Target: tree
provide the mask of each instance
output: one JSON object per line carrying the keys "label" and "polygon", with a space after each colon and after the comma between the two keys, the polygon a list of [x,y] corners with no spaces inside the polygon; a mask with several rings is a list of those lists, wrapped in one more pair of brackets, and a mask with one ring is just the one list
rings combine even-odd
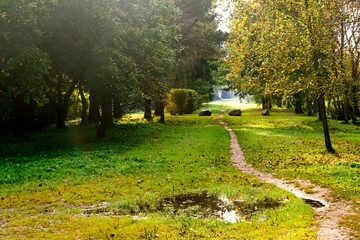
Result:
{"label": "tree", "polygon": [[164,106],[163,101],[166,97],[169,88],[168,83],[168,78],[169,72],[175,61],[175,52],[178,50],[174,44],[177,33],[175,22],[177,16],[177,12],[171,1],[165,0],[154,0],[145,2],[141,0],[132,1],[124,0],[117,3],[119,7],[122,6],[122,12],[118,14],[118,19],[126,30],[121,34],[121,38],[126,45],[125,54],[132,57],[136,64],[136,76],[145,104],[145,112],[144,117],[148,119],[152,118],[151,109],[151,102],[152,100],[161,105],[162,112],[161,121],[165,120],[163,112]]}
{"label": "tree", "polygon": [[213,91],[212,86],[216,84],[212,77],[209,62],[213,60],[221,54],[221,44],[226,40],[227,35],[217,29],[216,14],[212,10],[212,0],[176,0],[175,4],[180,10],[181,14],[177,21],[177,24],[180,29],[180,36],[177,43],[180,50],[177,54],[177,63],[171,75],[172,85],[173,88],[190,88],[196,90],[202,95],[207,95],[207,99],[213,95]]}
{"label": "tree", "polygon": [[323,125],[326,149],[330,152],[334,152],[331,144],[326,114],[325,95],[331,84],[334,74],[332,70],[337,45],[334,27],[339,12],[335,1],[320,1],[306,0],[290,1],[268,0],[255,0],[246,2],[234,2],[236,9],[234,20],[233,37],[230,43],[231,53],[227,61],[231,67],[231,77],[240,79],[242,84],[257,88],[259,84],[263,88],[263,92],[285,91],[285,95],[303,90],[310,90],[316,94],[319,104],[319,111]]}
{"label": "tree", "polygon": [[[49,54],[52,64],[51,75],[47,81],[52,91],[47,95],[52,105],[56,110],[57,116],[57,127],[65,127],[65,121],[67,118],[67,111],[70,97],[77,86],[81,94],[83,92],[88,78],[94,75],[98,65],[103,53],[99,48],[106,48],[107,41],[110,37],[112,24],[107,15],[110,8],[110,1],[103,1],[93,0],[89,1],[81,0],[77,1],[65,0],[58,0],[56,1],[46,1],[47,10],[45,14],[40,13],[39,18],[39,25],[42,32],[43,32],[40,45],[41,49]],[[82,122],[85,123],[86,109],[85,99],[82,99],[83,105],[83,117]]]}
{"label": "tree", "polygon": [[353,123],[357,123],[357,116],[360,116],[359,105],[359,97],[358,90],[360,86],[359,75],[360,74],[359,69],[360,55],[359,51],[360,45],[360,35],[357,33],[360,26],[360,4],[356,1],[342,1],[338,3],[340,15],[338,30],[340,33],[340,59],[340,71],[343,83],[339,91],[344,99],[344,108],[345,112],[343,113],[345,122],[348,122],[348,113],[352,119]]}
{"label": "tree", "polygon": [[44,77],[48,74],[50,63],[48,55],[36,47],[37,42],[40,36],[40,32],[36,24],[35,7],[38,1],[1,1],[0,20],[0,26],[1,30],[0,37],[0,110],[1,110],[0,123],[11,125],[15,134],[22,134],[25,130],[35,127],[36,123],[36,111],[46,103],[46,94],[48,89],[44,81]]}

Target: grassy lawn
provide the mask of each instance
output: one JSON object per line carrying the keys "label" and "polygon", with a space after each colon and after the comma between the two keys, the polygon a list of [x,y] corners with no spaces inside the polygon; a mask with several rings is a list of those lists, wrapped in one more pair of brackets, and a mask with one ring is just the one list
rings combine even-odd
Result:
{"label": "grassy lawn", "polygon": [[[336,195],[353,201],[358,208],[360,204],[360,133],[359,126],[343,124],[341,121],[329,120],[330,129],[333,145],[336,150],[336,154],[331,154],[326,152],[321,122],[317,121],[317,117],[311,117],[295,114],[286,110],[274,109],[269,117],[261,116],[260,109],[251,109],[243,112],[243,116],[239,117],[231,117],[227,116],[225,119],[236,133],[240,144],[248,162],[252,163],[258,168],[264,171],[271,172],[276,172],[279,177],[284,177],[290,179],[298,178],[305,179],[310,179],[313,183],[333,189]],[[359,238],[360,226],[360,211],[359,214],[348,219],[346,224],[357,231]],[[227,106],[228,109],[234,106]]]}
{"label": "grassy lawn", "polygon": [[[95,139],[94,126],[84,127],[71,126],[63,130],[51,129],[39,131],[19,138],[0,137],[0,239],[180,239],[316,239],[316,229],[311,208],[295,197],[270,185],[258,182],[254,177],[244,174],[232,167],[229,161],[229,134],[211,117],[200,118],[195,115],[168,117],[166,124],[148,123],[138,120],[128,119],[107,132],[106,139]],[[235,121],[238,131],[240,122]],[[226,214],[234,217],[227,218]]]}

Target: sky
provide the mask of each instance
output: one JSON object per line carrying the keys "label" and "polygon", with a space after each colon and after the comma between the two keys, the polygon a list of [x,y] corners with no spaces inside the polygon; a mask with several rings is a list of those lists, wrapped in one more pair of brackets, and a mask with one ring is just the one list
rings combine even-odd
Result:
{"label": "sky", "polygon": [[219,19],[218,19],[220,22],[218,29],[225,32],[230,32],[231,26],[230,17],[231,11],[230,4],[230,0],[226,0],[224,1],[218,0],[217,3],[218,4],[215,10],[215,12],[219,15]]}

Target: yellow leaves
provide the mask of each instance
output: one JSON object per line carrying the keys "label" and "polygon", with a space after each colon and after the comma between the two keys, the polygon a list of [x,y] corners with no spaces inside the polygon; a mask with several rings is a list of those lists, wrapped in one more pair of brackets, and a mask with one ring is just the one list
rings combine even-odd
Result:
{"label": "yellow leaves", "polygon": [[255,9],[257,9],[261,6],[257,3],[255,2],[253,3],[252,3],[251,7]]}
{"label": "yellow leaves", "polygon": [[5,12],[0,12],[0,18],[5,19],[6,19],[7,15],[7,13]]}

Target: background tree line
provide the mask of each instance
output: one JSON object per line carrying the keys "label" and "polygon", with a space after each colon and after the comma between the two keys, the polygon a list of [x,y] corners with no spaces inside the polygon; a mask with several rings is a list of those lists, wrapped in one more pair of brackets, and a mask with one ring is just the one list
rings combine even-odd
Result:
{"label": "background tree line", "polygon": [[359,66],[360,48],[359,44],[360,8],[358,1],[324,0],[253,0],[249,1],[234,1],[233,29],[228,45],[230,52],[226,60],[230,70],[229,75],[237,89],[262,96],[263,106],[268,108],[272,105],[270,99],[281,100],[284,96],[293,102],[297,113],[307,112],[308,116],[318,112],[323,125],[326,147],[329,152],[334,152],[330,139],[329,130],[326,112],[331,112],[333,117],[348,123],[350,119],[355,125],[360,114],[359,109]]}
{"label": "background tree line", "polygon": [[98,136],[104,135],[105,129],[113,125],[114,118],[121,118],[128,109],[136,107],[145,109],[145,118],[151,118],[151,103],[155,102],[158,114],[164,116],[165,101],[170,88],[179,86],[194,89],[207,96],[211,95],[211,71],[208,61],[217,56],[220,50],[220,45],[224,40],[225,34],[217,30],[215,15],[211,10],[211,0],[44,0],[22,0],[16,1],[0,0],[0,129],[2,133],[22,134],[26,130],[56,124],[58,128],[63,128],[68,117],[69,106],[82,106],[78,111],[71,111],[72,115],[80,115],[82,126],[90,122],[96,122]]}

